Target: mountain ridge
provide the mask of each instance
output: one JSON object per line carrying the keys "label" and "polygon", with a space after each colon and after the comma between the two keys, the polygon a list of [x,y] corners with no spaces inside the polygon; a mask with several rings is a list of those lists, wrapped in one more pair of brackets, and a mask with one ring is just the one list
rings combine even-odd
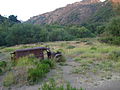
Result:
{"label": "mountain ridge", "polygon": [[[52,24],[56,23],[65,25],[68,24],[66,25],[71,24],[81,24],[87,22],[93,15],[94,17],[93,13],[94,15],[98,10],[106,5],[110,0],[103,2],[102,2],[99,0],[81,0],[83,1],[72,3],[74,4],[68,4],[67,6],[60,8],[57,9],[53,11],[38,15],[31,18],[27,21],[28,23],[37,24]],[[116,3],[116,2],[120,0],[115,1],[117,0],[113,0],[111,1]]]}

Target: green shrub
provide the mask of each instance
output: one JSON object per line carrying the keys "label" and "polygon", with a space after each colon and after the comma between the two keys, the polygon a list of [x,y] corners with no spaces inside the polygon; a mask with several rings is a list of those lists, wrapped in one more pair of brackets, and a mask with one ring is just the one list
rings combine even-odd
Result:
{"label": "green shrub", "polygon": [[5,72],[6,69],[8,69],[7,63],[4,61],[0,61],[0,73],[1,75],[4,71]]}
{"label": "green shrub", "polygon": [[8,64],[4,61],[0,61],[0,66],[1,68],[5,68],[7,65]]}
{"label": "green shrub", "polygon": [[111,39],[114,39],[110,42],[115,45],[120,45],[120,37],[114,37]]}
{"label": "green shrub", "polygon": [[55,65],[55,61],[50,59],[51,60],[42,60],[41,63],[46,64],[47,64],[51,67],[49,68],[53,68]]}
{"label": "green shrub", "polygon": [[120,41],[119,43],[120,39],[120,37],[116,37],[111,36],[107,37],[104,37],[100,39],[98,39],[102,42],[115,45],[120,45]]}
{"label": "green shrub", "polygon": [[37,67],[39,70],[43,71],[43,73],[45,73],[49,72],[50,68],[49,64],[45,64],[41,63],[42,64],[38,64]]}
{"label": "green shrub", "polygon": [[120,59],[120,51],[114,51],[110,53],[109,56],[110,59],[117,61]]}
{"label": "green shrub", "polygon": [[112,38],[113,37],[104,37],[97,39],[101,42],[111,44]]}
{"label": "green shrub", "polygon": [[28,81],[31,82],[35,82],[39,81],[39,79],[43,77],[45,73],[41,70],[41,71],[37,68],[32,68],[28,70]]}
{"label": "green shrub", "polygon": [[96,47],[92,47],[89,49],[93,50],[97,50],[97,48]]}
{"label": "green shrub", "polygon": [[46,73],[49,72],[50,68],[48,64],[38,64],[36,68],[32,68],[28,70],[28,80],[31,82],[36,82],[40,80],[43,76],[45,76]]}
{"label": "green shrub", "polygon": [[75,58],[75,61],[81,61],[83,59],[79,58]]}
{"label": "green shrub", "polygon": [[113,18],[112,18],[108,24],[107,24],[106,28],[106,32],[107,32],[114,37],[115,35],[115,37],[118,36],[119,38],[120,34],[120,29],[119,31],[120,27],[120,16],[118,16]]}
{"label": "green shrub", "polygon": [[0,69],[0,74],[2,74],[2,72],[3,72],[1,68]]}
{"label": "green shrub", "polygon": [[52,69],[55,65],[56,64],[52,61],[54,60],[42,60],[42,61],[37,63],[35,67],[29,69],[28,72],[28,78],[29,82],[37,82],[46,75],[46,72],[47,74],[50,70],[51,67]]}
{"label": "green shrub", "polygon": [[105,37],[101,38],[101,41],[107,43],[116,45],[120,45],[120,29],[119,31],[120,27],[120,17],[118,16],[113,18],[112,18],[108,24],[106,26],[105,30],[106,30],[104,34],[102,35]]}

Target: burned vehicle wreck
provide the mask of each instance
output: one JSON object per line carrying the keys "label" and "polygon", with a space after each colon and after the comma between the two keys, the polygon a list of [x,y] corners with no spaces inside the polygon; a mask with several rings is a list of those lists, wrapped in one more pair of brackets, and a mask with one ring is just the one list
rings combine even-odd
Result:
{"label": "burned vehicle wreck", "polygon": [[21,49],[15,51],[11,53],[11,58],[12,60],[16,60],[22,57],[28,56],[32,54],[33,55],[37,58],[42,59],[46,58],[45,57],[45,53],[46,54],[48,59],[52,59],[50,58],[54,59],[55,57],[58,61],[58,58],[62,56],[62,53],[58,51],[57,52],[53,52],[49,49],[51,48],[43,47],[37,47],[33,48]]}

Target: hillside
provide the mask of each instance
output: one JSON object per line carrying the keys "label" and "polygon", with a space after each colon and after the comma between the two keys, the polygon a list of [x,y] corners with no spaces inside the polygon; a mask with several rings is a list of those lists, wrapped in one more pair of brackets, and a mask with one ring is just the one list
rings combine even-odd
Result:
{"label": "hillside", "polygon": [[[73,24],[82,24],[90,21],[97,22],[104,22],[106,21],[111,17],[115,15],[113,10],[111,2],[107,0],[108,1],[102,2],[99,0],[83,0],[83,1],[72,3],[74,4],[69,4],[65,7],[59,8],[54,11],[46,13],[36,16],[32,17],[27,21],[28,23],[37,24],[51,24],[56,23],[65,25],[68,24],[66,25]],[[120,1],[114,0],[111,1],[117,3]]]}

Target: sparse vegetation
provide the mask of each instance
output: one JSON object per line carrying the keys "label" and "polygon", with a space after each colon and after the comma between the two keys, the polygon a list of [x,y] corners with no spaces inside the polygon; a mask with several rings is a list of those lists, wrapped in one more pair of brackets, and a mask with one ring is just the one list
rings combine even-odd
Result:
{"label": "sparse vegetation", "polygon": [[71,49],[75,48],[75,46],[68,46],[67,49]]}
{"label": "sparse vegetation", "polygon": [[39,81],[44,77],[45,77],[46,73],[48,73],[50,70],[51,69],[55,66],[55,61],[53,60],[42,60],[42,61],[36,58],[32,55],[28,56],[30,57],[23,57],[21,58],[16,62],[15,63],[14,69],[11,71],[10,70],[10,74],[7,74],[4,80],[4,84],[5,86],[9,86],[13,84],[15,84],[12,82],[14,81],[16,85],[17,84],[28,84],[26,83],[32,84],[37,83]]}
{"label": "sparse vegetation", "polygon": [[6,86],[7,87],[12,85],[15,84],[15,78],[13,73],[11,72],[9,72],[4,79],[4,86]]}
{"label": "sparse vegetation", "polygon": [[0,74],[2,74],[2,72],[3,72],[1,68],[0,69]]}
{"label": "sparse vegetation", "polygon": [[[91,74],[99,76],[103,79],[111,79],[112,77],[112,72],[119,73],[120,65],[119,55],[120,47],[118,46],[114,46],[106,44],[101,43],[99,42],[95,39],[81,39],[77,41],[57,42],[42,43],[42,45],[46,45],[49,44],[49,47],[53,50],[65,52],[63,54],[65,57],[61,59],[64,61],[71,59],[75,61],[78,65],[74,66],[73,69],[72,71],[71,69],[72,74],[77,74],[86,76],[90,74],[88,73],[93,73]],[[14,83],[12,84],[8,84],[8,86],[20,84],[22,87],[23,83],[24,85],[29,84],[34,84],[38,82],[41,82],[42,80],[46,75],[56,64],[54,60],[43,60],[41,61],[33,56],[28,56],[30,57],[24,57],[19,59],[12,68],[12,70],[10,68],[10,73],[12,72],[13,76],[14,80],[13,78]],[[36,44],[32,45],[32,44],[16,46],[14,47],[9,47],[7,50],[7,47],[2,49],[1,51],[1,55],[3,52],[6,53],[10,52],[14,49],[22,48],[26,48],[27,45],[28,49],[30,47],[41,46],[41,42],[40,44]],[[62,67],[68,66],[69,68],[69,64],[64,62],[60,62],[59,65]],[[72,48],[68,49],[69,46],[74,46],[74,48]],[[92,44],[85,44],[88,42],[92,42]],[[6,78],[5,81],[8,82],[10,81],[6,81]],[[7,74],[6,76],[5,78],[7,77]],[[58,86],[54,87],[57,88],[57,87]],[[78,42],[80,43],[75,43]],[[50,87],[49,85],[48,87]],[[53,47],[55,48],[52,48]],[[68,59],[65,59],[66,58]]]}
{"label": "sparse vegetation", "polygon": [[0,61],[0,68],[5,68],[7,65],[8,64],[4,61]]}
{"label": "sparse vegetation", "polygon": [[0,61],[0,74],[1,74],[5,71],[7,67],[7,63],[4,61]]}
{"label": "sparse vegetation", "polygon": [[[72,72],[75,73],[83,74],[87,74],[93,72],[95,74],[99,74],[101,72],[111,72],[111,74],[114,70],[116,72],[119,67],[119,55],[120,57],[119,52],[120,48],[116,46],[111,46],[106,44],[102,44],[98,42],[96,43],[92,43],[95,45],[86,45],[86,44],[81,47],[82,46],[77,47],[73,49],[71,49],[67,52],[66,53],[72,57],[72,59],[73,57],[75,61],[80,63],[80,65],[78,67],[74,68]],[[114,68],[115,66],[116,68],[116,69]],[[86,43],[85,41],[84,43]]]}
{"label": "sparse vegetation", "polygon": [[44,60],[44,61],[37,63],[39,64],[35,63],[38,64],[34,67],[29,69],[28,72],[28,80],[31,82],[37,82],[43,77],[47,74],[45,73],[48,73],[52,67],[53,68],[55,66],[55,62],[52,60]]}
{"label": "sparse vegetation", "polygon": [[52,79],[47,83],[43,84],[41,88],[38,89],[41,90],[86,90],[82,88],[79,89],[75,88],[74,88],[68,83],[65,85],[57,85],[57,83]]}
{"label": "sparse vegetation", "polygon": [[116,61],[120,61],[120,51],[114,51],[109,54],[109,58]]}

